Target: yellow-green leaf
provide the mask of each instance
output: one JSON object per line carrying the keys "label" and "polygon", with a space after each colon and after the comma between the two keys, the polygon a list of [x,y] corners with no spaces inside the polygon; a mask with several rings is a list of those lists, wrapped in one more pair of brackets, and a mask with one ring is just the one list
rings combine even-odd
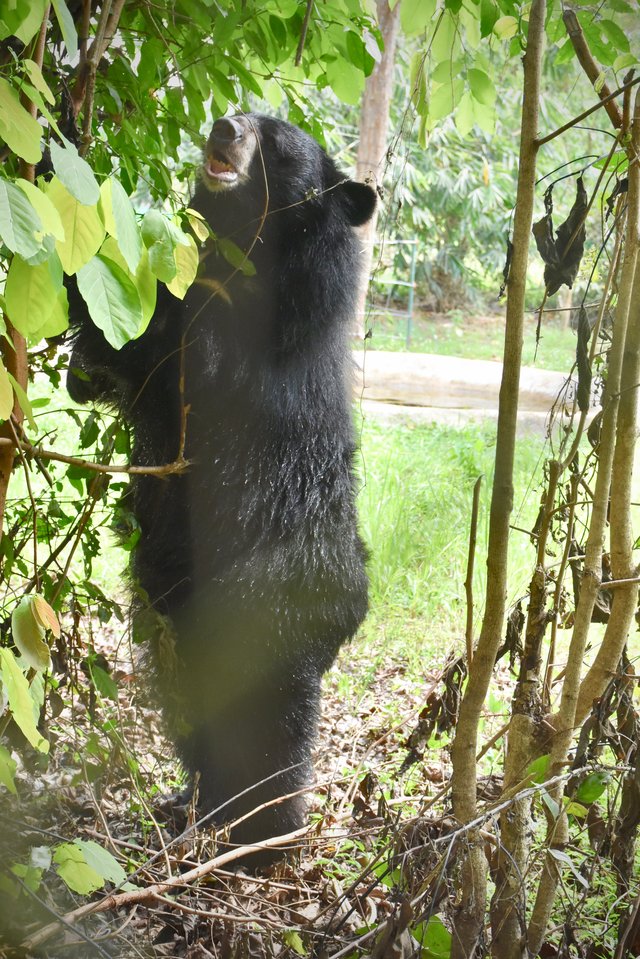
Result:
{"label": "yellow-green leaf", "polygon": [[33,409],[29,400],[26,392],[23,387],[19,384],[11,374],[7,372],[7,375],[11,383],[19,406],[27,419],[32,430],[36,433],[37,429],[33,413]]}
{"label": "yellow-green leaf", "polygon": [[27,680],[13,652],[7,648],[0,648],[0,674],[2,678],[2,682],[8,698],[8,705],[14,720],[33,747],[46,754],[49,750],[49,744],[41,735],[37,729],[34,714],[34,708]]}
{"label": "yellow-green leaf", "polygon": [[44,629],[36,617],[34,597],[26,594],[14,610],[11,619],[13,640],[27,665],[37,672],[47,670],[51,663],[49,648],[44,640]]}
{"label": "yellow-green leaf", "polygon": [[81,895],[87,895],[103,887],[105,882],[102,876],[86,862],[83,850],[75,843],[63,843],[56,848],[53,858],[59,876],[71,890]]}
{"label": "yellow-green leaf", "polygon": [[4,746],[0,745],[0,784],[4,786],[13,794],[15,795],[17,791],[15,786],[14,779],[15,772],[18,764],[12,759],[10,753]]}
{"label": "yellow-green leaf", "polygon": [[40,92],[47,102],[51,105],[55,105],[55,98],[46,81],[39,66],[32,59],[26,58],[21,62],[34,87]]}
{"label": "yellow-green leaf", "polygon": [[48,196],[34,184],[22,178],[18,178],[15,182],[25,194],[40,218],[43,232],[52,234],[58,240],[65,240],[64,229],[60,216],[58,212]]}
{"label": "yellow-green leaf", "polygon": [[511,39],[517,33],[518,27],[518,22],[516,18],[512,16],[502,16],[493,24],[493,31],[500,39],[505,40]]}
{"label": "yellow-green leaf", "polygon": [[176,276],[166,285],[170,292],[179,299],[183,299],[189,289],[194,281],[197,273],[199,262],[199,256],[196,244],[192,237],[188,237],[190,243],[186,246],[182,245],[177,246],[175,250],[175,259],[177,270]]}
{"label": "yellow-green leaf", "polygon": [[30,265],[17,255],[13,257],[7,277],[5,292],[6,311],[17,330],[25,336],[32,334],[44,325],[53,310],[62,285],[62,269],[55,251],[49,260],[34,266]]}
{"label": "yellow-green leaf", "polygon": [[49,629],[57,639],[61,634],[59,621],[55,612],[47,601],[40,594],[31,594],[32,605],[35,618],[40,625],[45,629]]}
{"label": "yellow-green leaf", "polygon": [[12,413],[14,402],[14,398],[12,386],[7,371],[0,360],[0,420],[4,421],[8,420]]}
{"label": "yellow-green leaf", "polygon": [[88,206],[81,203],[71,195],[58,178],[54,177],[47,187],[47,195],[59,213],[65,233],[65,239],[57,241],[56,248],[65,273],[72,276],[93,257],[99,248],[105,236],[105,229],[96,206]]}
{"label": "yellow-green leaf", "polygon": [[42,128],[35,118],[24,108],[20,102],[18,94],[7,80],[0,78],[0,136],[15,154],[29,163],[36,163],[41,159],[42,153],[40,142],[42,134]]}

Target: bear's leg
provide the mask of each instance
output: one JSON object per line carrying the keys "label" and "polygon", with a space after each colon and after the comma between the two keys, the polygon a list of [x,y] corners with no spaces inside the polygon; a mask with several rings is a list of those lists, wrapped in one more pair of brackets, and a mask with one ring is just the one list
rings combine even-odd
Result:
{"label": "bear's leg", "polygon": [[[306,819],[306,799],[302,794],[281,801],[280,797],[296,792],[309,784],[312,770],[311,753],[316,731],[320,693],[320,677],[315,671],[301,675],[298,669],[281,678],[272,674],[249,690],[244,689],[231,699],[224,695],[216,697],[216,682],[211,690],[206,716],[192,716],[190,733],[182,739],[179,748],[185,766],[192,775],[199,773],[199,809],[201,816],[216,811],[211,821],[218,824],[233,822],[241,817],[248,816],[230,830],[229,843],[234,846],[254,843],[266,838],[288,833],[302,826]],[[258,868],[282,856],[282,851],[251,854],[242,865],[250,869]],[[266,808],[249,815],[257,807],[273,800]],[[216,698],[219,702],[226,700],[225,705],[216,707]]]}

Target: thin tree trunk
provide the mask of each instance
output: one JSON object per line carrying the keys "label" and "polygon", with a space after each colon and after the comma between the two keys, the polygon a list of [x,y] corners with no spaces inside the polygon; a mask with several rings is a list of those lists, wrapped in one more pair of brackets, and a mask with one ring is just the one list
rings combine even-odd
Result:
{"label": "thin tree trunk", "polygon": [[[634,324],[638,323],[640,281],[636,279],[638,252],[638,207],[640,192],[640,173],[637,162],[633,161],[640,145],[637,113],[630,148],[627,227],[624,256],[603,405],[603,417],[600,441],[597,478],[582,581],[559,709],[553,721],[555,732],[551,748],[549,775],[557,775],[565,762],[577,722],[579,699],[584,718],[586,688],[592,695],[597,686],[588,676],[581,686],[581,673],[593,610],[602,578],[602,554],[604,549],[615,452],[616,466],[622,473],[615,477],[616,496],[630,496],[629,478],[631,429],[635,440],[635,412],[638,358],[628,350],[638,334],[635,330],[627,344],[627,333],[630,310],[634,313]],[[536,955],[542,946],[557,891],[559,876],[557,859],[548,851],[528,931],[528,946],[531,954]],[[549,823],[547,838],[548,848],[561,849],[568,843],[568,823],[562,804],[562,786],[558,785],[549,792],[558,804],[558,817]],[[615,538],[619,568],[626,568],[619,551],[630,549],[630,530],[626,530],[627,520],[626,508],[622,506],[624,514],[622,524],[616,522]],[[625,641],[630,624],[616,620],[616,628],[624,631],[616,637],[610,635],[609,646]],[[624,611],[625,621],[629,614],[629,595],[635,595],[632,588],[621,593],[618,609]],[[622,382],[631,386],[621,395]],[[613,667],[620,659],[621,648]],[[640,99],[636,97],[636,110]]]}
{"label": "thin tree trunk", "polygon": [[[487,565],[488,569],[485,614],[461,709],[452,750],[453,775],[452,780],[454,814],[461,824],[475,819],[477,809],[476,790],[477,786],[476,759],[479,723],[503,631],[506,600],[509,523],[513,500],[513,472],[524,323],[525,287],[534,204],[540,80],[546,0],[533,0],[530,14],[527,49],[524,59],[523,102],[518,186],[513,235],[513,252],[508,285],[504,364],[500,394],[494,481],[491,508]],[[452,959],[469,959],[483,935],[485,917],[488,866],[481,837],[472,833],[465,851],[460,876],[461,901],[456,915]]]}
{"label": "thin tree trunk", "polygon": [[[394,66],[399,24],[400,2],[390,9],[388,0],[376,0],[377,18],[384,44],[384,52],[366,82],[362,100],[358,150],[356,164],[356,179],[361,180],[373,179],[374,184],[381,185],[385,166],[390,109],[393,89]],[[366,304],[376,231],[377,217],[377,212],[360,231],[363,248],[363,265],[357,310],[358,332],[364,334],[364,319],[366,312]]]}

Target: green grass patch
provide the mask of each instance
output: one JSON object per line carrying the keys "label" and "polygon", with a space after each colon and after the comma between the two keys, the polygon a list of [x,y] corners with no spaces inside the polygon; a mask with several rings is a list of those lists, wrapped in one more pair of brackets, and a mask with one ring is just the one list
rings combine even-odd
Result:
{"label": "green grass patch", "polygon": [[[474,424],[462,429],[439,426],[380,427],[367,421],[362,438],[359,505],[362,533],[370,551],[371,611],[367,627],[375,632],[383,625],[388,640],[399,645],[402,656],[422,655],[429,648],[442,650],[442,641],[463,640],[466,605],[464,586],[466,571],[473,486],[478,476],[483,475],[474,583],[477,624],[481,616],[486,578],[486,555],[496,426]],[[530,530],[538,511],[543,445],[542,438],[530,437],[519,442],[516,462],[513,525]],[[527,534],[514,530],[511,536],[509,598],[511,602],[524,592],[533,568],[534,552]]]}

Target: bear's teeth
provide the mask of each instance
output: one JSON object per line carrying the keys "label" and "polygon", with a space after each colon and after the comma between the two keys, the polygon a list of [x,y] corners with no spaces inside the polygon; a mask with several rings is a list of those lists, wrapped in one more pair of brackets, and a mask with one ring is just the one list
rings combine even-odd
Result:
{"label": "bear's teeth", "polygon": [[206,171],[209,176],[216,179],[228,180],[232,180],[236,179],[237,175],[235,171],[231,165],[223,162],[209,156],[206,166]]}

